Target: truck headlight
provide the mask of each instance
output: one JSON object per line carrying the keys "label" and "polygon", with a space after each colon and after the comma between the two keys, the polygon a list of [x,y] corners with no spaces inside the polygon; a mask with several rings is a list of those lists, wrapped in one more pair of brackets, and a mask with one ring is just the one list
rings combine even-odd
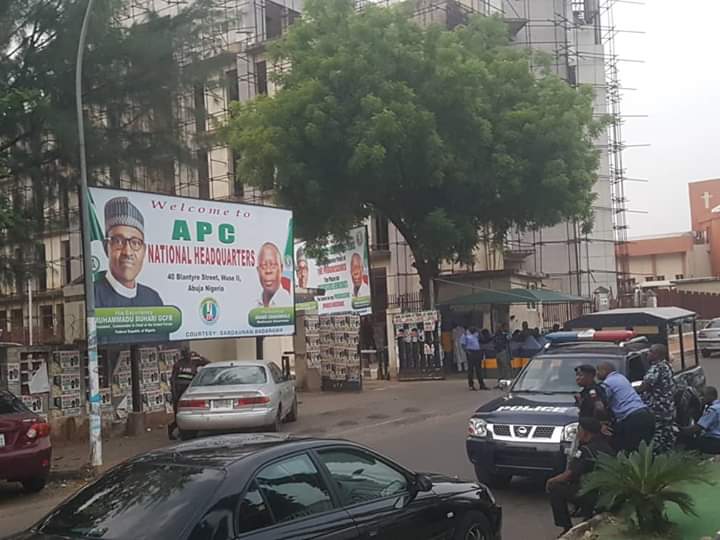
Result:
{"label": "truck headlight", "polygon": [[576,436],[578,429],[578,423],[567,424],[563,429],[562,438],[562,442],[573,442]]}
{"label": "truck headlight", "polygon": [[468,434],[473,437],[486,437],[488,434],[487,423],[485,420],[477,418],[470,418],[468,426]]}

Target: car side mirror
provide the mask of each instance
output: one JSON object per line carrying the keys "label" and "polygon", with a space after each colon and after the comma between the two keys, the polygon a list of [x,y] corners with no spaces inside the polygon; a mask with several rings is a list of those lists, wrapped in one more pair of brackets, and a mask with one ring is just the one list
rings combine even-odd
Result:
{"label": "car side mirror", "polygon": [[509,390],[509,389],[512,384],[512,380],[506,379],[502,379],[498,381],[498,388],[503,391],[505,391]]}
{"label": "car side mirror", "polygon": [[427,476],[423,474],[416,474],[414,481],[414,487],[417,492],[428,492],[432,490],[433,484],[431,479]]}

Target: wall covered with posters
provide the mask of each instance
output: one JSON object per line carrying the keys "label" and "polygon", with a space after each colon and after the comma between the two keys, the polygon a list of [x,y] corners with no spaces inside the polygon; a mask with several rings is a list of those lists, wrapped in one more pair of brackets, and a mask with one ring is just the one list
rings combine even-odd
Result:
{"label": "wall covered with posters", "polygon": [[[86,354],[76,349],[55,350],[43,347],[30,348],[22,347],[0,348],[0,387],[8,390],[19,397],[31,410],[50,420],[62,421],[71,418],[81,418],[87,415],[89,407],[89,386]],[[130,350],[101,350],[98,358],[102,417],[106,422],[123,422],[133,409],[130,355]],[[140,386],[144,412],[172,413],[172,404],[169,382],[173,366],[180,356],[180,349],[170,348],[146,347],[139,350],[140,360]]]}

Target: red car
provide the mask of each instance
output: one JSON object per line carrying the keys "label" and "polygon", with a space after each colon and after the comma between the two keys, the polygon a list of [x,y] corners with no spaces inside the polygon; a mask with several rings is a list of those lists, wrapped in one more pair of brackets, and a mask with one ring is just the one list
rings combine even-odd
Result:
{"label": "red car", "polygon": [[36,492],[42,490],[47,481],[51,462],[51,455],[50,428],[49,424],[36,414],[32,412],[23,404],[21,400],[8,391],[0,390],[0,480],[21,482],[25,490],[29,492]]}

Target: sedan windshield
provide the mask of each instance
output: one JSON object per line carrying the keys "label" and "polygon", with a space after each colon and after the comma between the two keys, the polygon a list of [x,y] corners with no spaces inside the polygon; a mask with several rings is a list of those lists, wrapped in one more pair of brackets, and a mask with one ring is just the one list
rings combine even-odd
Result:
{"label": "sedan windshield", "polygon": [[239,366],[225,367],[205,366],[197,375],[193,381],[192,386],[218,386],[241,385],[254,385],[267,383],[267,376],[266,369],[261,366]]}
{"label": "sedan windshield", "polygon": [[[579,391],[575,378],[575,367],[585,364],[595,365],[608,360],[607,358],[576,358],[545,356],[538,356],[532,359],[524,371],[520,374],[512,388],[513,392],[563,393],[574,393]],[[619,362],[610,360],[619,368]]]}
{"label": "sedan windshield", "polygon": [[179,538],[199,510],[198,501],[207,501],[218,488],[224,477],[222,470],[162,463],[131,462],[115,468],[52,512],[38,527],[40,533],[73,538],[131,539],[140,540]]}

